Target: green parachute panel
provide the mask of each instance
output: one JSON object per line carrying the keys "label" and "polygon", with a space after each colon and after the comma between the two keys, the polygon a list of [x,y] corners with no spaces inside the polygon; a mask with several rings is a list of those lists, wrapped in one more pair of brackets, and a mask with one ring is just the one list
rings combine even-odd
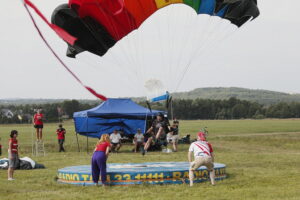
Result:
{"label": "green parachute panel", "polygon": [[197,13],[199,12],[199,8],[201,3],[201,0],[183,0],[184,4],[191,6]]}

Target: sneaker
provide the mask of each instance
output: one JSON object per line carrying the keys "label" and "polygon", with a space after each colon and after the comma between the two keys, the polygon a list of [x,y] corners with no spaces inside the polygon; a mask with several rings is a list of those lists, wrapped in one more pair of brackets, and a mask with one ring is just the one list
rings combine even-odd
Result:
{"label": "sneaker", "polygon": [[144,156],[146,152],[143,148],[142,151],[142,155]]}
{"label": "sneaker", "polygon": [[10,178],[8,178],[8,181],[12,181],[16,179]]}

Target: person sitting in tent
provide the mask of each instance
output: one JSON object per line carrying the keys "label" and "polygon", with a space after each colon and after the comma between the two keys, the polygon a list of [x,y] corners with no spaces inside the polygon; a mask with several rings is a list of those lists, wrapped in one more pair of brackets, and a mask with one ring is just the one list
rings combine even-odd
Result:
{"label": "person sitting in tent", "polygon": [[173,120],[173,124],[174,124],[178,127],[179,126],[179,122],[175,117]]}
{"label": "person sitting in tent", "polygon": [[114,152],[118,152],[120,149],[122,145],[121,144],[121,138],[122,138],[120,134],[119,132],[118,134],[118,130],[114,130],[112,134],[111,133],[110,138],[112,146],[111,151]]}
{"label": "person sitting in tent", "polygon": [[147,131],[145,136],[147,139],[146,143],[142,152],[142,155],[146,155],[145,154],[151,145],[153,145],[153,142],[154,140],[156,145],[163,146],[161,145],[167,146],[166,135],[166,130],[168,129],[167,125],[167,121],[165,119],[163,114],[162,113],[158,113],[155,120],[153,121],[152,125]]}
{"label": "person sitting in tent", "polygon": [[179,137],[179,132],[178,125],[177,125],[173,123],[170,129],[170,132],[168,134],[168,142],[172,143],[173,147],[173,151],[176,152],[177,152],[177,149]]}
{"label": "person sitting in tent", "polygon": [[136,153],[138,149],[143,148],[144,142],[144,136],[141,131],[141,129],[138,129],[137,132],[134,137],[134,147],[135,145],[134,152]]}
{"label": "person sitting in tent", "polygon": [[[213,149],[210,143],[207,142],[206,139],[205,133],[201,132],[200,131],[197,135],[197,141],[194,142],[190,145],[188,155],[188,160],[190,163],[189,176],[190,182],[190,186],[193,186],[194,172],[196,170],[201,166],[206,166],[208,171],[209,171],[210,175],[211,184],[214,185],[215,183],[214,159]],[[194,159],[195,159],[192,163],[192,156],[194,153]]]}

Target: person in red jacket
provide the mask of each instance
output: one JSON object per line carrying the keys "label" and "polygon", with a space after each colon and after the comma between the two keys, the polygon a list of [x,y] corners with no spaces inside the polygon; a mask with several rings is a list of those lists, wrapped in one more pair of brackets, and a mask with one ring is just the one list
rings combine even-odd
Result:
{"label": "person in red jacket", "polygon": [[36,128],[36,135],[38,143],[40,141],[42,141],[42,136],[43,122],[44,116],[41,112],[41,109],[38,109],[36,114],[35,114],[33,118],[34,128]]}
{"label": "person in red jacket", "polygon": [[65,139],[66,130],[63,128],[62,124],[59,124],[58,129],[56,131],[58,141],[59,147],[59,152],[63,152],[61,151],[65,152],[64,146],[63,146]]}
{"label": "person in red jacket", "polygon": [[12,130],[10,134],[8,153],[9,160],[8,173],[8,180],[10,181],[14,180],[13,175],[14,175],[14,171],[17,167],[19,161],[18,150],[18,142],[17,138],[18,132],[16,130]]}

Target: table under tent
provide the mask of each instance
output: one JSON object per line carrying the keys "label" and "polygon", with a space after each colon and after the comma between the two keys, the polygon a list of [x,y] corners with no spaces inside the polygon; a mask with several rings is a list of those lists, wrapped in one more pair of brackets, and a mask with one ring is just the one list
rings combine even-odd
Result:
{"label": "table under tent", "polygon": [[[98,106],[94,108],[87,110],[76,112],[73,115],[75,125],[76,135],[79,134],[87,137],[87,144],[88,142],[88,137],[96,138],[100,138],[102,134],[107,133],[111,133],[115,130],[119,130],[125,135],[131,137],[137,132],[137,129],[141,129],[142,133],[145,133],[147,126],[147,122],[152,121],[158,113],[164,113],[164,111],[152,110],[139,105],[134,102],[130,99],[117,99],[111,98],[102,103]],[[78,148],[79,151],[79,145]]]}

